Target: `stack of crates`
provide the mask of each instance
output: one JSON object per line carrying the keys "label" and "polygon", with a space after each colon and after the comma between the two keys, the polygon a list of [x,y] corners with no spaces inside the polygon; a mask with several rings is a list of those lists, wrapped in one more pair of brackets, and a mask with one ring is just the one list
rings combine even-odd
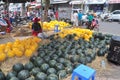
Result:
{"label": "stack of crates", "polygon": [[112,36],[111,41],[111,42],[108,55],[107,57],[108,61],[110,61],[116,64],[119,64],[120,66],[120,36]]}

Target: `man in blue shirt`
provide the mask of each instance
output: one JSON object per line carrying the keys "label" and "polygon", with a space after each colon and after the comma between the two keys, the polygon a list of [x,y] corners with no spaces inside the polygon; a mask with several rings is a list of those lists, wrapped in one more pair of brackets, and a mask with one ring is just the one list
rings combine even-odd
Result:
{"label": "man in blue shirt", "polygon": [[80,27],[82,24],[82,19],[83,13],[82,15],[81,9],[78,14],[78,23]]}

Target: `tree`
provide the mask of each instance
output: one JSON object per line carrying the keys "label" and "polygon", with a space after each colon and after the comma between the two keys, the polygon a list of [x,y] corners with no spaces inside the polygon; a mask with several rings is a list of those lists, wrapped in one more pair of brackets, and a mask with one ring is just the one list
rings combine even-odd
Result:
{"label": "tree", "polygon": [[50,4],[50,0],[44,0],[45,2],[45,6],[44,10],[45,8],[44,20],[47,21],[48,11]]}

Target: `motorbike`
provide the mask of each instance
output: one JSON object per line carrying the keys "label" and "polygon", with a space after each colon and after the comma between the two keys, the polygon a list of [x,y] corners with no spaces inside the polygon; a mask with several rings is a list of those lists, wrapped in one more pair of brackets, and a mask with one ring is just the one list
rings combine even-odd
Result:
{"label": "motorbike", "polygon": [[107,15],[106,15],[102,18],[101,19],[102,23],[104,21],[108,21],[109,19],[108,20],[109,16]]}
{"label": "motorbike", "polygon": [[15,17],[13,22],[12,23],[13,27],[17,27],[17,26],[26,24],[28,20],[27,21],[27,17]]}
{"label": "motorbike", "polygon": [[88,26],[86,28],[91,30],[98,31],[99,31],[99,25],[97,24],[94,26],[90,25],[92,24],[92,22],[86,21],[85,25]]}

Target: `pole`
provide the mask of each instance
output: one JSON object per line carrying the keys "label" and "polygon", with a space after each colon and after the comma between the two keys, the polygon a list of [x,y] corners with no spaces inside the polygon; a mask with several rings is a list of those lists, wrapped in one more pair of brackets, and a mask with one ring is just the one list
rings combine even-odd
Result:
{"label": "pole", "polygon": [[7,13],[9,19],[9,4],[8,0],[7,1],[7,9],[8,15]]}
{"label": "pole", "polygon": [[43,7],[43,1],[41,0],[41,22],[42,34],[43,32],[43,9],[42,11]]}
{"label": "pole", "polygon": [[43,12],[42,9],[43,7],[42,2],[43,4],[42,0],[41,1],[41,22],[42,20],[42,16],[43,18],[42,13]]}

